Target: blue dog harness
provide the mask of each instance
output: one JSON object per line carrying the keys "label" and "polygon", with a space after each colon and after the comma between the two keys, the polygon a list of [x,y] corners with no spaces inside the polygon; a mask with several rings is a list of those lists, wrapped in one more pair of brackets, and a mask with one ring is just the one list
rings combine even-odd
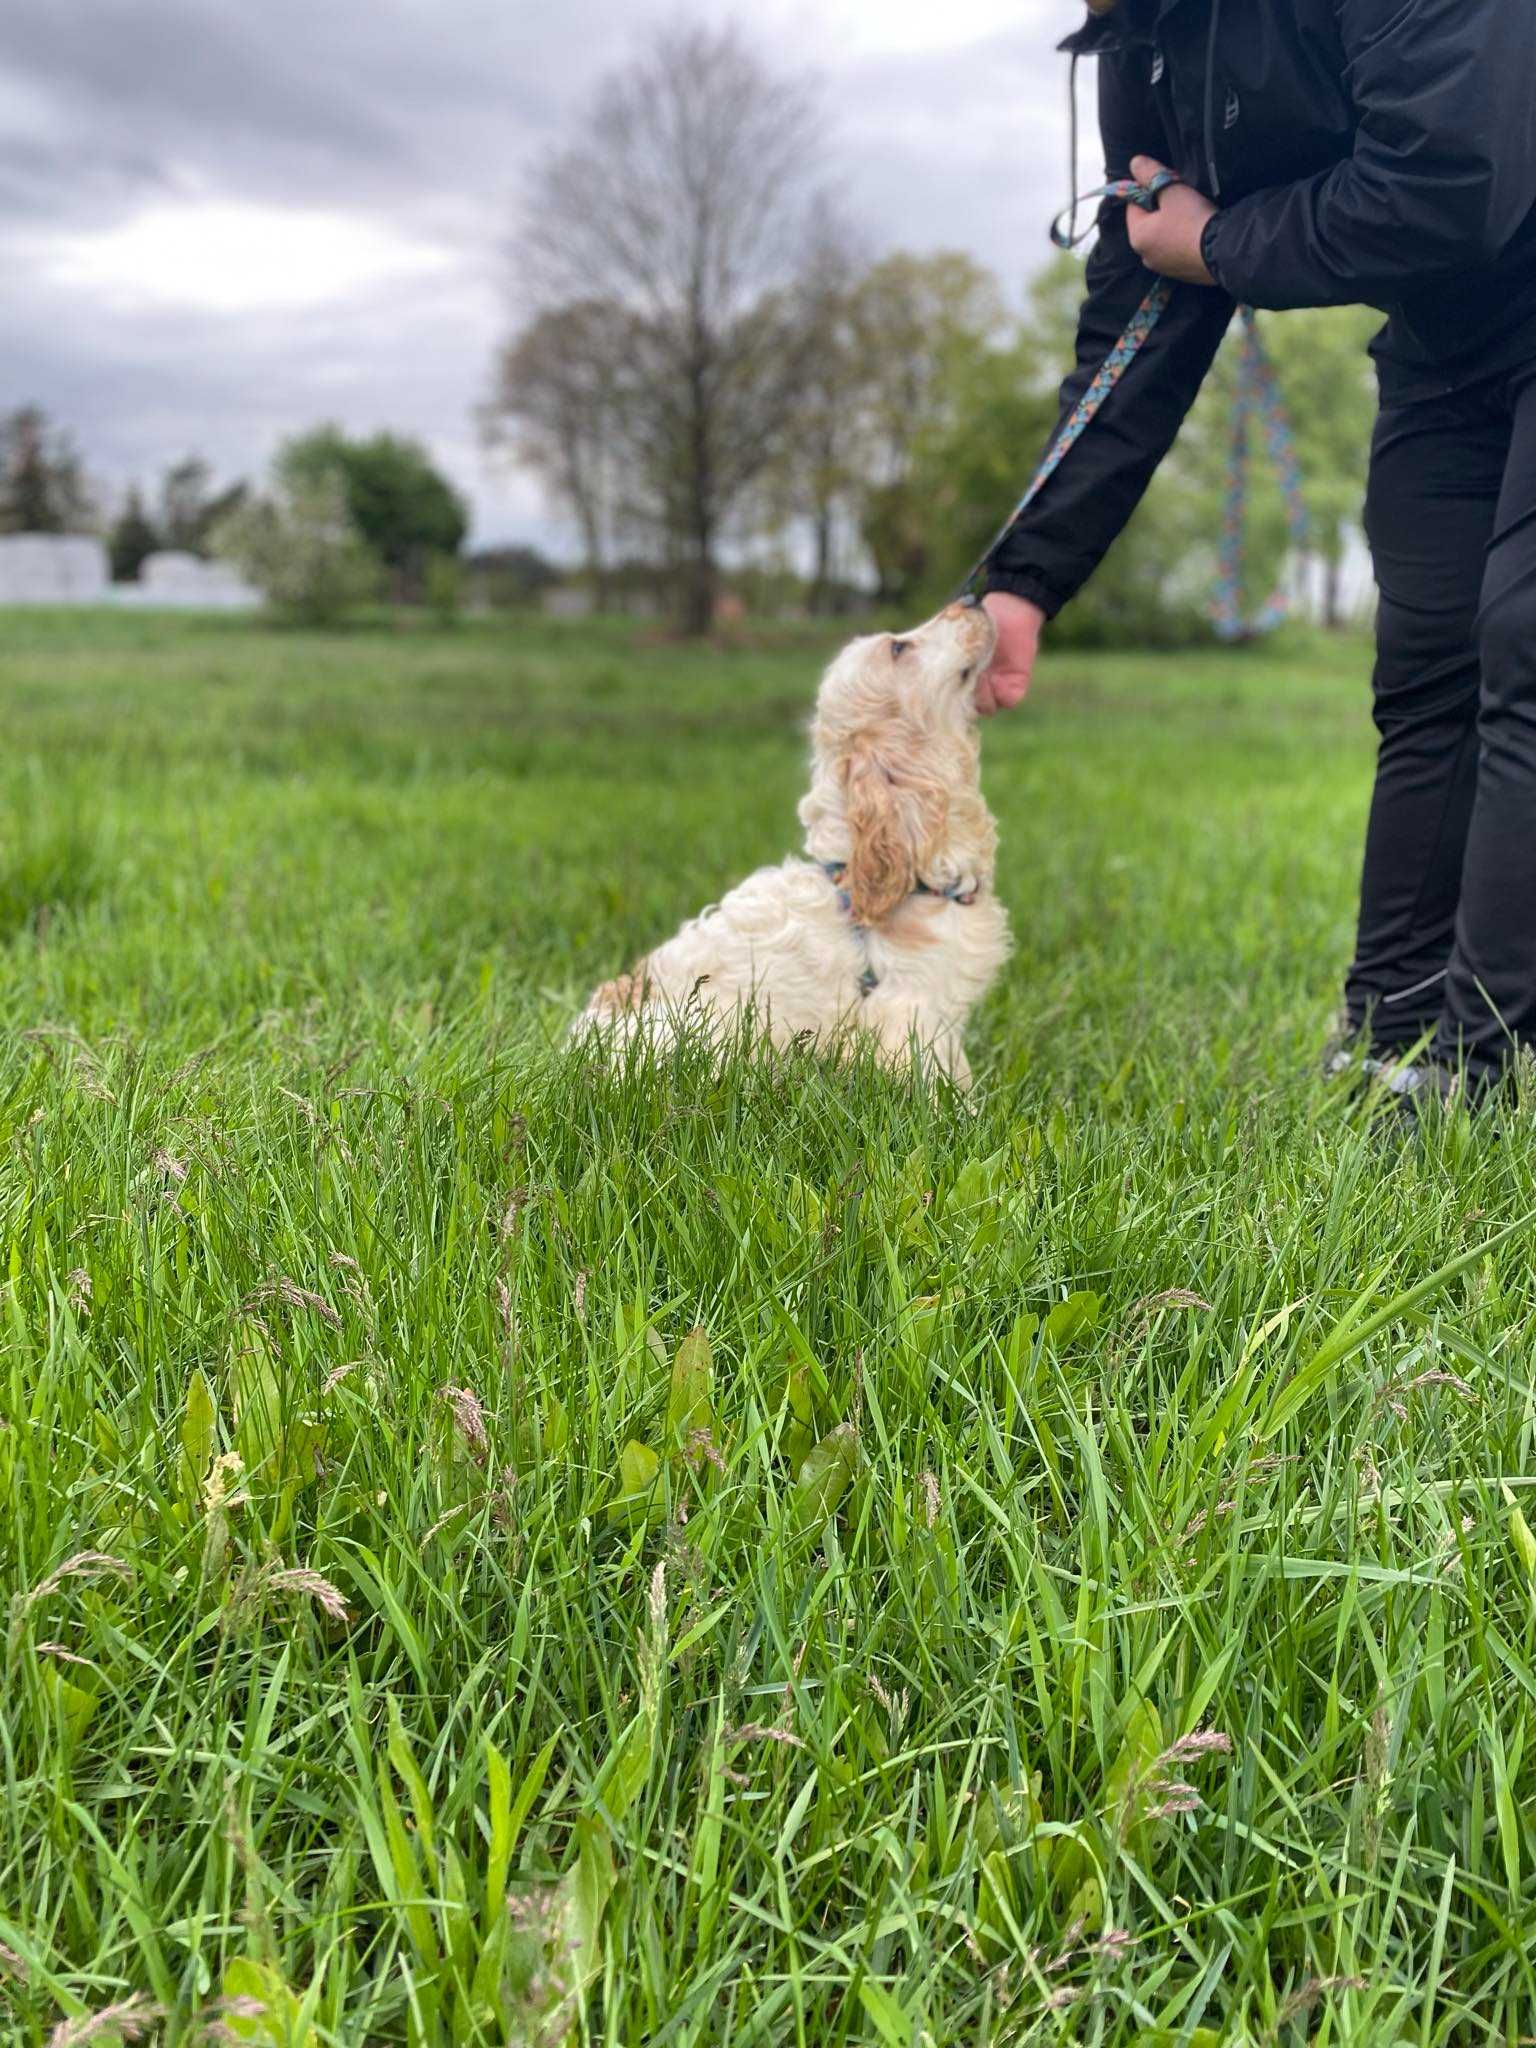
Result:
{"label": "blue dog harness", "polygon": [[[850,920],[851,929],[866,952],[866,965],[859,983],[861,996],[868,997],[879,984],[879,977],[867,959],[869,931],[867,927],[852,918],[852,897],[845,885],[847,863],[840,861],[822,861],[820,866],[834,887],[841,910]],[[943,889],[937,889],[919,880],[912,895],[936,897],[963,906],[973,905],[977,899],[976,890],[963,890],[958,882]]]}

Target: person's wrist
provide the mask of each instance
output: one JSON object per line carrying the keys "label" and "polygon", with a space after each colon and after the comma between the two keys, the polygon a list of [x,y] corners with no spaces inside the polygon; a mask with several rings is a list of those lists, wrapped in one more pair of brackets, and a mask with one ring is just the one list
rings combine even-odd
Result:
{"label": "person's wrist", "polygon": [[984,607],[1000,622],[1005,618],[1019,620],[1027,618],[1039,631],[1047,622],[1049,616],[1039,603],[1018,593],[1002,589],[994,589],[987,592],[983,600]]}

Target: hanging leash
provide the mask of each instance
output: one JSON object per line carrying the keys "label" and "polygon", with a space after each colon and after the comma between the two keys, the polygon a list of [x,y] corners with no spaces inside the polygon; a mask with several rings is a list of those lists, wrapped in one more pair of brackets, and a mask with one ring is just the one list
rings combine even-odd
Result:
{"label": "hanging leash", "polygon": [[1217,578],[1210,611],[1218,637],[1231,644],[1265,636],[1286,622],[1293,610],[1291,597],[1282,585],[1251,618],[1244,617],[1242,601],[1246,562],[1250,480],[1250,428],[1257,421],[1280,486],[1290,544],[1297,553],[1306,553],[1310,542],[1310,526],[1295,439],[1270,359],[1263,346],[1253,308],[1241,307],[1238,378]]}
{"label": "hanging leash", "polygon": [[[1145,345],[1172,300],[1174,285],[1161,278],[1152,287],[1045,456],[1025,492],[961,584],[956,598],[975,597],[977,582],[995,554],[1102,409],[1110,395]],[[1089,199],[1112,199],[1153,212],[1163,191],[1179,181],[1172,171],[1164,171],[1145,187],[1133,180],[1120,180],[1075,199],[1051,225],[1051,240],[1060,249],[1075,249],[1094,228],[1076,231],[1078,208]]]}
{"label": "hanging leash", "polygon": [[[1216,587],[1210,611],[1218,636],[1231,643],[1254,638],[1273,630],[1289,616],[1292,604],[1285,590],[1277,590],[1251,620],[1241,610],[1250,482],[1249,427],[1257,418],[1280,480],[1292,546],[1304,552],[1310,533],[1293,435],[1269,358],[1264,350],[1252,308],[1244,307],[1235,416]],[[1176,287],[1169,279],[1156,280],[1044,457],[1021,499],[965,578],[956,597],[979,602],[976,585],[992,558],[1096,418],[1145,345],[1171,303]],[[1079,208],[1088,200],[1110,200],[1154,212],[1165,189],[1182,182],[1174,171],[1162,171],[1145,186],[1132,179],[1115,180],[1074,200],[1051,225],[1051,240],[1060,250],[1074,249],[1092,233],[1095,223],[1078,231]]]}

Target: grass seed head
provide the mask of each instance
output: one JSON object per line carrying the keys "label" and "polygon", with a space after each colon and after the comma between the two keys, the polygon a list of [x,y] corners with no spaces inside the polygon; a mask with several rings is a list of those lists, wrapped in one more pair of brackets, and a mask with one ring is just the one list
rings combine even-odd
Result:
{"label": "grass seed head", "polygon": [[483,1462],[490,1446],[483,1404],[471,1388],[447,1385],[438,1390],[438,1398],[449,1406],[456,1432],[478,1464]]}
{"label": "grass seed head", "polygon": [[1280,2008],[1277,2024],[1281,2029],[1310,2014],[1325,1996],[1337,1991],[1365,1989],[1366,1979],[1358,1976],[1332,1976],[1307,1980],[1290,1993]]}
{"label": "grass seed head", "polygon": [[24,1615],[72,1580],[91,1582],[112,1578],[123,1581],[131,1580],[134,1575],[133,1568],[126,1560],[106,1553],[88,1550],[76,1553],[20,1598],[20,1609]]}
{"label": "grass seed head", "polygon": [[145,1997],[136,1995],[88,2015],[58,2023],[49,2038],[48,2048],[86,2048],[86,2044],[102,2041],[113,2034],[122,2042],[136,2042],[146,2037],[163,2016],[163,2009]]}

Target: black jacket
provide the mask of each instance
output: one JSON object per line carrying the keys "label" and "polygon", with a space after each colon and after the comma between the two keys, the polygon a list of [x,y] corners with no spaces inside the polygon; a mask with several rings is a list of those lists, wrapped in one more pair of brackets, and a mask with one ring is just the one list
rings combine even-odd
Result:
{"label": "black jacket", "polygon": [[[1405,398],[1449,389],[1536,355],[1536,0],[1122,0],[1062,46],[1100,59],[1100,113],[1108,178],[1126,178],[1134,154],[1157,156],[1223,207],[1204,239],[1206,262],[1221,289],[1181,286],[1152,338],[1096,421],[991,560],[988,586],[1032,599],[1053,615],[1086,581],[1135,508],[1193,402],[1238,302],[1271,309],[1369,303],[1390,316],[1374,348],[1386,394]],[[1075,370],[1062,388],[1063,418],[1078,401],[1153,281],[1130,249],[1123,207],[1106,205],[1089,265]]]}

